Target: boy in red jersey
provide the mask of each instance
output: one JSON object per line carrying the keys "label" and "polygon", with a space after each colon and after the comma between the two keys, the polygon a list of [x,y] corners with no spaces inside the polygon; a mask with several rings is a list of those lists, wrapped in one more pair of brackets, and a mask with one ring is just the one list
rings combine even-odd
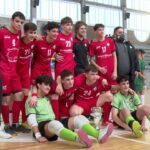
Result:
{"label": "boy in red jersey", "polygon": [[72,29],[73,23],[71,18],[67,17],[66,17],[61,20],[61,26],[62,30],[59,34],[56,40],[57,47],[57,51],[55,52],[57,52],[56,59],[57,60],[55,70],[55,78],[57,78],[57,76],[61,74],[61,73],[64,69],[68,69],[72,71],[74,74],[75,60],[74,62],[73,47],[73,42]]}
{"label": "boy in red jersey", "polygon": [[[108,38],[106,38],[104,34],[104,30],[105,26],[102,24],[97,24],[94,26],[94,30],[97,36],[97,40],[91,43],[90,46],[89,52],[91,57],[91,63],[98,69],[99,73],[101,76],[106,78],[109,84],[114,85],[116,84],[117,72],[117,65],[116,52],[116,48],[114,43],[112,39]],[[111,107],[110,103],[106,103],[103,107],[104,115],[104,122],[107,122],[109,119],[109,115]],[[95,57],[95,61],[94,59]]]}
{"label": "boy in red jersey", "polygon": [[107,81],[98,75],[98,70],[92,65],[88,65],[85,69],[85,78],[82,82],[82,83],[79,87],[76,92],[75,99],[75,104],[71,107],[70,111],[70,115],[73,116],[84,114],[84,115],[89,116],[91,112],[91,108],[96,106],[101,107],[107,102],[111,102],[113,98],[113,95],[108,91],[102,94],[99,92],[105,91],[110,89],[110,87],[111,86],[107,85]]}
{"label": "boy in red jersey", "polygon": [[[21,91],[22,89],[19,78],[16,72],[16,67],[18,56],[20,44],[20,31],[23,24],[25,20],[25,15],[20,12],[15,12],[12,16],[11,20],[11,24],[8,28],[4,28],[0,30],[0,71],[2,78],[3,86],[3,90],[2,109],[2,114],[5,125],[4,130],[5,128],[5,131],[11,134],[15,134],[17,133],[13,130],[11,129],[15,129],[17,127],[19,116],[20,111],[21,107],[22,93]],[[11,98],[10,95],[12,92],[14,100],[12,108],[13,118],[13,125],[11,128],[9,125],[9,103]]]}
{"label": "boy in red jersey", "polygon": [[55,22],[48,22],[47,26],[46,24],[46,30],[47,34],[45,37],[44,35],[41,41],[40,39],[37,43],[35,47],[33,59],[32,69],[31,74],[31,79],[33,86],[35,81],[35,80],[39,75],[43,74],[47,75],[51,77],[52,75],[51,69],[50,65],[51,59],[54,55],[56,50],[56,46],[57,46],[54,41],[57,37],[58,33],[58,27],[59,27],[57,23]]}
{"label": "boy in red jersey", "polygon": [[[26,123],[25,106],[25,102],[27,98],[29,93],[30,83],[30,71],[31,59],[32,53],[36,44],[37,41],[34,39],[37,37],[36,32],[37,28],[36,24],[32,23],[28,23],[24,24],[24,35],[21,41],[20,47],[18,60],[17,65],[17,72],[20,78],[20,81],[22,85],[23,93],[22,110],[21,108],[22,114],[22,125],[26,128]],[[25,131],[30,131],[28,130],[27,130]]]}

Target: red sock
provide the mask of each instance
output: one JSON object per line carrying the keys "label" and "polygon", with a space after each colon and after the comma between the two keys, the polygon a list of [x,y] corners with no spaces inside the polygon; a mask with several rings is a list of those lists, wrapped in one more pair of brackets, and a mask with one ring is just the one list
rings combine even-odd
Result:
{"label": "red sock", "polygon": [[23,100],[22,101],[21,111],[22,113],[22,123],[25,123],[27,120],[25,110],[25,106],[26,100],[28,96],[24,96]]}
{"label": "red sock", "polygon": [[13,124],[19,123],[19,117],[21,109],[22,101],[14,101],[13,103],[12,110],[13,120]]}
{"label": "red sock", "polygon": [[109,121],[109,117],[111,109],[111,102],[105,102],[103,106],[102,105],[103,111],[103,123],[105,123]]}
{"label": "red sock", "polygon": [[59,105],[58,100],[53,100],[55,99],[51,100],[51,104],[55,115],[56,119],[59,119]]}
{"label": "red sock", "polygon": [[7,105],[2,105],[1,110],[2,108],[1,112],[2,110],[2,115],[4,122],[4,124],[9,124],[9,106]]}

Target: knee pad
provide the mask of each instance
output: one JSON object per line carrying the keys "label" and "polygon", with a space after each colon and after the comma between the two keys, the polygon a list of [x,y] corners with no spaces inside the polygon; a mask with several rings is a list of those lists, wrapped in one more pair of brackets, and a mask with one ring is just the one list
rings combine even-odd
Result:
{"label": "knee pad", "polygon": [[79,129],[83,127],[82,126],[89,123],[89,120],[84,116],[82,115],[78,115],[80,116],[75,116],[74,119],[74,127],[75,129]]}
{"label": "knee pad", "polygon": [[53,133],[59,136],[60,131],[64,128],[64,127],[62,123],[56,120],[54,120],[48,123],[48,130]]}

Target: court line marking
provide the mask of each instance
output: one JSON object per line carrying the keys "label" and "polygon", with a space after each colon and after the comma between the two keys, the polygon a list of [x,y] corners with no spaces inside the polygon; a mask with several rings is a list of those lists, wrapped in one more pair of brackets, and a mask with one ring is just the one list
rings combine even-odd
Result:
{"label": "court line marking", "polygon": [[114,135],[111,137],[114,137],[122,139],[129,141],[130,141],[142,144],[149,145],[150,145],[150,143],[145,141],[144,143],[144,141],[140,141],[133,139],[126,138],[118,135]]}

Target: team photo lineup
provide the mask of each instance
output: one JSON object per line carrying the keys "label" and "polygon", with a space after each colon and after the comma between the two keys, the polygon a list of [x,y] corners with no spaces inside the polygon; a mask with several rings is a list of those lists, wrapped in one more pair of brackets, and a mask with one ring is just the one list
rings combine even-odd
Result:
{"label": "team photo lineup", "polygon": [[[49,141],[55,141],[59,138],[67,141],[71,141],[79,143],[83,146],[88,148],[93,145],[93,137],[99,144],[104,143],[109,139],[115,127],[131,132],[135,138],[141,138],[148,129],[146,125],[146,120],[150,120],[150,106],[145,104],[144,98],[145,81],[146,81],[144,56],[146,52],[142,49],[135,49],[131,42],[126,40],[124,34],[124,28],[120,26],[116,27],[112,36],[105,35],[105,25],[100,23],[94,24],[93,31],[95,38],[90,41],[86,38],[87,30],[87,24],[82,21],[77,21],[74,25],[71,18],[67,16],[61,19],[60,23],[53,21],[46,22],[43,28],[44,32],[43,36],[37,33],[37,24],[26,21],[25,15],[19,11],[15,11],[10,18],[10,26],[5,26],[0,28],[0,114],[1,118],[0,121],[4,128],[0,130],[0,137],[6,139],[12,138],[18,135],[18,133],[30,133],[37,142],[42,143]],[[98,118],[98,124],[92,122]]]}

